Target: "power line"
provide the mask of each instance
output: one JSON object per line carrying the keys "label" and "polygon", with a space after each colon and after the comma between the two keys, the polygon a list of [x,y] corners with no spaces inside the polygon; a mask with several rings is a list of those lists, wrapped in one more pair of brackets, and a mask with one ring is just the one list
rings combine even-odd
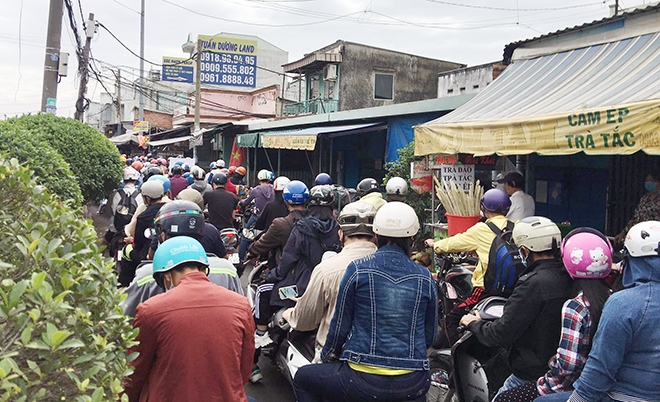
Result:
{"label": "power line", "polygon": [[427,0],[425,1],[447,5],[471,8],[484,9],[500,11],[525,11],[523,12],[532,11],[553,11],[571,9],[591,6],[596,5],[605,4],[605,1],[601,1],[592,3],[576,5],[559,7],[535,8],[510,8],[498,7],[475,5],[463,4],[452,2],[440,0]]}

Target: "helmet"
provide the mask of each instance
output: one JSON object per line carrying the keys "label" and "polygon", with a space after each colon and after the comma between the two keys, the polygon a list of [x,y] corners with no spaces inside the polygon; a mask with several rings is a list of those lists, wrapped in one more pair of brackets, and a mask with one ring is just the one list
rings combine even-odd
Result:
{"label": "helmet", "polygon": [[263,169],[259,171],[257,175],[257,179],[260,181],[265,181],[270,180],[270,176],[271,174],[268,170],[264,169]]}
{"label": "helmet", "polygon": [[371,178],[365,178],[359,182],[357,187],[358,193],[362,196],[363,196],[370,193],[378,191],[379,187],[378,183],[375,179]]}
{"label": "helmet", "polygon": [[190,186],[191,185],[194,183],[194,178],[192,177],[190,172],[185,172],[182,176],[182,177],[186,178]]}
{"label": "helmet", "polygon": [[157,165],[159,163],[157,159],[151,159],[150,162],[153,165]]}
{"label": "helmet", "polygon": [[335,202],[335,193],[330,185],[318,185],[311,188],[310,195],[309,206],[332,206]]}
{"label": "helmet", "polygon": [[145,180],[147,180],[153,176],[156,175],[162,175],[162,172],[160,168],[156,166],[151,166],[146,170],[144,174],[145,176]]}
{"label": "helmet", "polygon": [[218,159],[216,162],[216,167],[219,168],[225,168],[225,161],[221,159]]}
{"label": "helmet", "polygon": [[163,158],[161,158],[160,157],[159,162],[162,166],[167,166],[168,162],[167,159]]}
{"label": "helmet", "polygon": [[332,184],[332,179],[330,175],[326,173],[320,173],[316,176],[315,181],[315,185],[327,185]]}
{"label": "helmet", "polygon": [[373,224],[376,213],[376,209],[370,204],[358,201],[347,205],[342,209],[338,218],[338,222],[343,232],[346,236],[363,235],[373,236]]}
{"label": "helmet", "polygon": [[215,169],[217,166],[216,162],[211,162],[209,166],[210,170]]}
{"label": "helmet", "polygon": [[292,181],[288,178],[284,176],[279,176],[274,182],[274,190],[277,191],[283,191],[287,184],[291,182]]}
{"label": "helmet", "polygon": [[223,174],[228,175],[229,171],[227,168],[223,168],[219,169],[221,173],[225,173]]}
{"label": "helmet", "polygon": [[198,205],[192,201],[182,200],[174,200],[163,205],[160,209],[154,221],[156,232],[160,238],[161,233],[165,233],[169,237],[174,236],[185,235],[200,238],[204,235],[205,227],[204,217],[202,211]]}
{"label": "helmet", "polygon": [[228,181],[227,175],[221,172],[220,172],[213,174],[213,176],[212,183],[218,185],[226,185]]}
{"label": "helmet", "polygon": [[148,182],[155,181],[160,181],[162,184],[164,188],[164,192],[166,193],[170,191],[171,191],[171,184],[170,179],[163,175],[154,175],[148,179]]}
{"label": "helmet", "polygon": [[143,167],[143,163],[138,160],[131,162],[131,168],[132,166],[135,170],[140,171]]}
{"label": "helmet", "polygon": [[660,221],[646,221],[634,225],[628,232],[625,239],[624,246],[629,255],[633,257],[656,256],[660,256]]}
{"label": "helmet", "polygon": [[186,172],[190,172],[190,167],[189,165],[184,163],[183,166],[183,171]]}
{"label": "helmet", "polygon": [[176,268],[185,263],[198,263],[208,267],[208,260],[204,249],[201,243],[193,238],[186,236],[179,236],[167,240],[158,247],[155,253],[153,261],[153,276],[159,286],[164,289],[162,274],[172,269]]}
{"label": "helmet", "polygon": [[489,211],[503,214],[507,213],[511,205],[511,201],[508,195],[504,190],[496,189],[491,189],[485,192],[481,200],[480,204],[484,209]]}
{"label": "helmet", "polygon": [[[556,224],[548,218],[536,216],[521,219],[515,226],[512,235],[513,240],[518,247],[525,247],[533,252],[541,252],[556,249],[561,245],[561,234],[560,230]],[[500,191],[495,189],[487,192],[494,191]]]}
{"label": "helmet", "polygon": [[230,175],[235,173],[237,168],[238,167],[231,165],[233,166],[229,166],[228,171]]}
{"label": "helmet", "polygon": [[306,185],[302,181],[294,180],[287,184],[283,191],[283,197],[285,201],[289,204],[294,205],[299,205],[305,203],[309,196],[309,191]]}
{"label": "helmet", "polygon": [[174,165],[171,170],[171,173],[174,175],[180,175],[183,173],[183,169],[181,165]]}
{"label": "helmet", "polygon": [[272,182],[275,180],[275,176],[273,172],[269,171],[269,181]]}
{"label": "helmet", "polygon": [[610,242],[603,234],[596,230],[591,228],[577,228],[569,233],[564,239],[561,244],[561,248],[562,260],[567,271],[572,278],[591,278],[595,279],[607,277],[611,271],[612,263],[612,247]]}
{"label": "helmet", "polygon": [[386,186],[386,195],[406,195],[408,190],[408,185],[405,179],[398,177],[392,177],[387,181]]}
{"label": "helmet", "polygon": [[125,155],[121,155],[120,158],[121,162],[125,163],[127,160],[126,156]]}
{"label": "helmet", "polygon": [[127,166],[131,166],[132,162],[133,164],[133,159],[131,158],[127,158],[126,160],[126,164]]}
{"label": "helmet", "polygon": [[412,237],[418,232],[420,227],[418,218],[413,208],[406,204],[401,202],[393,201],[382,206],[377,212],[373,222],[373,230],[375,234],[388,237],[403,238]]}
{"label": "helmet", "polygon": [[177,165],[183,166],[184,162],[182,161],[178,161],[174,164]]}
{"label": "helmet", "polygon": [[152,199],[160,199],[165,193],[162,182],[156,181],[151,181],[151,180],[141,184],[140,191],[143,196],[146,196]]}
{"label": "helmet", "polygon": [[242,176],[245,176],[247,172],[245,167],[241,166],[240,166],[236,168],[236,173]]}
{"label": "helmet", "polygon": [[203,180],[205,176],[205,171],[201,168],[196,166],[192,169],[191,173],[192,177],[196,180]]}
{"label": "helmet", "polygon": [[191,201],[198,205],[201,211],[204,206],[204,202],[202,194],[198,191],[194,189],[190,188],[186,188],[179,192],[179,193],[176,197],[177,200]]}
{"label": "helmet", "polygon": [[138,171],[131,167],[126,167],[123,172],[123,180],[126,181],[130,180],[133,181],[138,181],[140,177],[140,175]]}

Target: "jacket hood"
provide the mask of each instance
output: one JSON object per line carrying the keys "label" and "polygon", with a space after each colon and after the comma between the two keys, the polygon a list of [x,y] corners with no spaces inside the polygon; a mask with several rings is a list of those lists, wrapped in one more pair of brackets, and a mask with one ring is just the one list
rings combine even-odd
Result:
{"label": "jacket hood", "polygon": [[649,282],[660,282],[660,256],[640,257],[635,258],[630,256],[626,256],[625,259],[622,282],[625,288]]}
{"label": "jacket hood", "polygon": [[299,221],[300,229],[301,233],[312,236],[316,236],[317,231],[322,237],[326,235],[337,229],[337,225],[336,221],[332,220],[321,220],[315,216],[308,216],[308,217]]}

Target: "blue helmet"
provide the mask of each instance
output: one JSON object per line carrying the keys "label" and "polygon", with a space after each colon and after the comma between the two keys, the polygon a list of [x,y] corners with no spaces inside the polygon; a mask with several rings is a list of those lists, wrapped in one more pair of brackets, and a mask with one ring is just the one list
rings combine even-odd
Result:
{"label": "blue helmet", "polygon": [[315,181],[315,185],[328,185],[332,184],[332,179],[330,175],[326,173],[320,173],[316,176]]}
{"label": "blue helmet", "polygon": [[190,172],[187,172],[183,174],[182,177],[186,178],[188,180],[189,184],[193,184],[194,183],[194,179]]}
{"label": "blue helmet", "polygon": [[208,267],[208,260],[205,250],[200,242],[191,237],[185,236],[178,236],[169,239],[158,246],[153,259],[153,276],[159,286],[164,289],[162,273],[169,271],[180,266],[185,263],[197,263]]}
{"label": "blue helmet", "polygon": [[504,190],[496,189],[492,189],[485,192],[481,200],[481,205],[484,209],[489,211],[503,214],[507,214],[509,210],[511,205],[511,201],[508,195]]}
{"label": "blue helmet", "polygon": [[163,175],[154,175],[148,179],[148,181],[152,181],[157,180],[162,182],[164,189],[165,193],[171,191],[171,184],[170,179]]}
{"label": "blue helmet", "polygon": [[309,196],[309,191],[306,185],[302,182],[297,180],[293,180],[284,188],[283,193],[283,197],[286,203],[293,205],[297,205],[304,204],[307,200]]}

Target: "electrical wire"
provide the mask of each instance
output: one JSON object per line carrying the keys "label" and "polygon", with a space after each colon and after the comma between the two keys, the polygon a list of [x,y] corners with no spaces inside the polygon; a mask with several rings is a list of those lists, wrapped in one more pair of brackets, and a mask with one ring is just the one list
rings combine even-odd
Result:
{"label": "electrical wire", "polygon": [[21,41],[22,29],[22,19],[24,0],[21,0],[20,7],[19,15],[18,34],[18,79],[15,93],[14,97],[14,101],[16,100],[19,90],[22,77],[21,69],[22,51]]}
{"label": "electrical wire", "polygon": [[605,4],[607,1],[602,1],[591,3],[568,6],[557,7],[537,8],[510,8],[498,7],[475,5],[462,4],[458,3],[440,0],[427,0],[425,1],[436,3],[454,6],[472,8],[493,10],[500,11],[521,11],[525,12],[530,11],[553,11],[571,9],[591,6]]}

